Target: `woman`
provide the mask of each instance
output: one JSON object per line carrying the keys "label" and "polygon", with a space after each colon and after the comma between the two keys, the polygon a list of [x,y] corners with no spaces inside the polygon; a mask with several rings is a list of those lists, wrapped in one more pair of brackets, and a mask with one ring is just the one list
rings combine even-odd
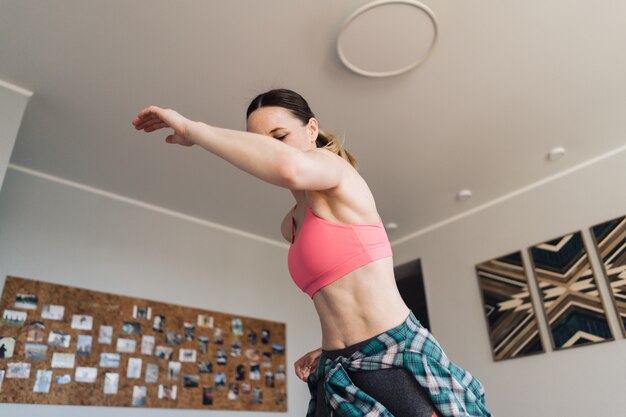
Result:
{"label": "woman", "polygon": [[323,346],[306,354],[294,363],[296,376],[308,383],[311,395],[307,416],[347,415],[358,416],[374,411],[383,416],[410,417],[453,416],[491,416],[484,403],[483,386],[467,372],[449,361],[432,336],[418,321],[400,296],[395,282],[391,248],[371,192],[355,168],[356,162],[335,137],[321,130],[317,120],[304,98],[291,90],[276,89],[257,96],[247,109],[247,132],[224,129],[189,120],[172,110],[152,106],[144,109],[132,123],[139,130],[151,132],[168,126],[175,131],[165,139],[169,143],[190,146],[197,144],[260,179],[291,191],[297,203],[282,220],[281,233],[291,244],[288,257],[289,270],[296,284],[312,298],[321,323]]}

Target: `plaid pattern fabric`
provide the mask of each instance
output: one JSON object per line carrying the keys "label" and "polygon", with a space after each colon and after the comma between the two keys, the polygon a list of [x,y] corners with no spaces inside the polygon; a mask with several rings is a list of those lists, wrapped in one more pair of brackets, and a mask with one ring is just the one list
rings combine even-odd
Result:
{"label": "plaid pattern fabric", "polygon": [[404,323],[378,336],[348,357],[339,356],[333,361],[322,353],[316,371],[310,375],[307,381],[311,396],[306,417],[315,417],[318,380],[325,384],[326,401],[331,416],[354,417],[366,416],[371,417],[393,417],[386,407],[354,385],[346,371],[367,370],[375,370],[396,367],[405,368],[413,374],[418,382],[429,394],[440,416],[445,417],[493,417],[492,413],[487,409],[485,402],[485,392],[482,384],[467,371],[449,360],[431,333],[423,327],[411,311]]}

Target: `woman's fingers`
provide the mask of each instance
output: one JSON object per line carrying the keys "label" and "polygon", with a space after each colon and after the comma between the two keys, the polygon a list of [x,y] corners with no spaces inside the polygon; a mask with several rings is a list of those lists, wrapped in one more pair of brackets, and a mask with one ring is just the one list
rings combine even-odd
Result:
{"label": "woman's fingers", "polygon": [[132,122],[138,130],[142,129],[146,126],[149,126],[155,123],[163,120],[161,114],[162,110],[158,107],[154,106],[149,106],[141,111],[138,115]]}
{"label": "woman's fingers", "polygon": [[145,126],[144,130],[147,132],[151,132],[159,129],[169,127],[167,123],[160,121],[155,121],[155,122],[147,126]]}
{"label": "woman's fingers", "polygon": [[306,364],[303,359],[299,359],[294,365],[295,365],[295,372],[298,378],[304,381],[306,381],[307,375],[308,377],[309,368]]}
{"label": "woman's fingers", "polygon": [[152,105],[144,109],[139,113],[138,118],[141,118],[148,117],[151,115],[156,115],[162,110],[160,107]]}
{"label": "woman's fingers", "polygon": [[136,128],[136,129],[141,130],[159,123],[165,123],[162,118],[156,117],[148,117],[150,118],[142,119],[135,119],[138,123],[134,123]]}

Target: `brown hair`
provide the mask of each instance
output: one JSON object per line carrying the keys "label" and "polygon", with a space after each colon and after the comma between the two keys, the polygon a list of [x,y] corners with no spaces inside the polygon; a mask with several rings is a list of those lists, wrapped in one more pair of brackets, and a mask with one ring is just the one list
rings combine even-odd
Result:
{"label": "brown hair", "polygon": [[[300,95],[292,90],[284,89],[274,89],[267,92],[260,94],[253,99],[247,109],[246,116],[248,118],[252,112],[262,107],[275,106],[284,108],[288,110],[305,125],[309,122],[310,118],[315,117],[306,100]],[[357,165],[356,159],[345,149],[336,136],[319,128],[318,136],[316,139],[316,147],[327,149],[347,160],[355,169]]]}

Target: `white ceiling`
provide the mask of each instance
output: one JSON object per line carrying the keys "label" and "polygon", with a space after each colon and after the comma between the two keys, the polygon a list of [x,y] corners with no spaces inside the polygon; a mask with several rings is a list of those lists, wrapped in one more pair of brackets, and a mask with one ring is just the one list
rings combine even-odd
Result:
{"label": "white ceiling", "polygon": [[[626,137],[626,2],[481,0],[467,1],[425,1],[438,18],[439,38],[430,58],[416,70],[393,78],[377,79],[354,75],[341,64],[333,47],[342,22],[367,0],[164,1],[0,0],[0,79],[35,92],[25,114],[11,160],[14,164],[279,241],[279,222],[293,204],[290,192],[261,182],[198,147],[184,148],[164,143],[165,134],[137,132],[130,123],[140,109],[151,104],[173,108],[189,118],[228,128],[245,129],[244,111],[251,97],[270,88],[285,87],[298,91],[309,101],[323,128],[344,136],[347,148],[356,156],[385,222],[396,221],[400,229],[388,233],[393,241],[625,145]],[[567,157],[551,163],[545,155],[554,145],[567,148]],[[461,188],[471,188],[475,197],[459,203],[454,197]]]}

